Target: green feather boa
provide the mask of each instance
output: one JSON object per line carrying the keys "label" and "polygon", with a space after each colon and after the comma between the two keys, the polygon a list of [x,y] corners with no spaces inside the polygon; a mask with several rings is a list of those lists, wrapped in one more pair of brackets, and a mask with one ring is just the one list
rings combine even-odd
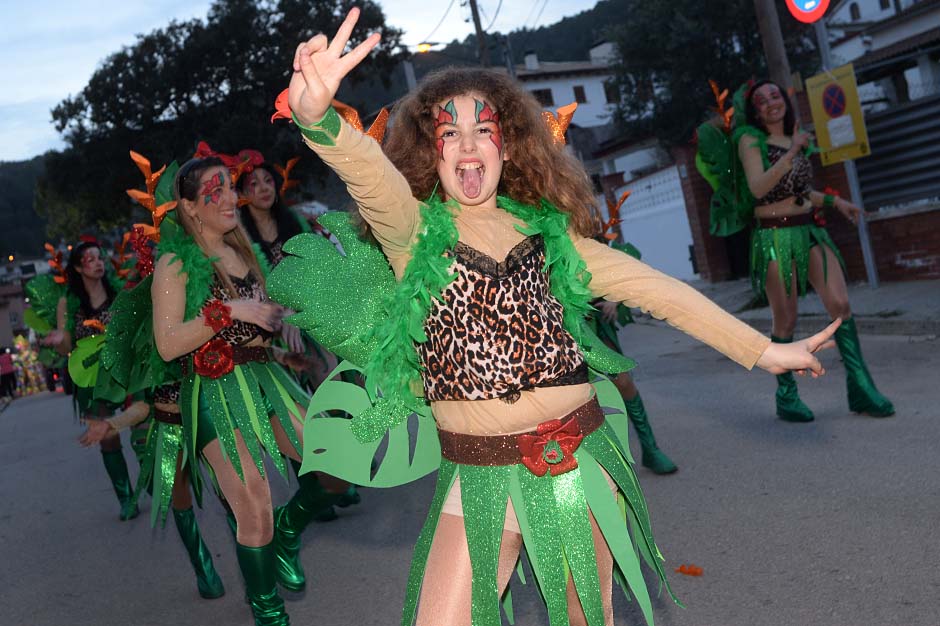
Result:
{"label": "green feather boa", "polygon": [[[416,407],[418,402],[413,390],[420,387],[421,365],[416,345],[427,341],[424,326],[431,309],[432,299],[441,300],[442,291],[456,278],[450,270],[454,258],[443,255],[457,244],[458,234],[451,211],[459,210],[455,201],[443,202],[434,195],[421,209],[422,228],[411,251],[412,258],[388,305],[388,317],[375,330],[379,343],[366,369],[371,389],[379,387],[395,408]],[[516,228],[526,236],[541,235],[545,244],[546,255],[545,270],[550,272],[551,292],[563,306],[563,326],[579,344],[587,357],[591,353],[590,340],[585,334],[584,317],[593,310],[590,304],[592,296],[588,288],[591,276],[568,234],[569,217],[543,198],[538,209],[499,195],[497,205],[526,224]]]}

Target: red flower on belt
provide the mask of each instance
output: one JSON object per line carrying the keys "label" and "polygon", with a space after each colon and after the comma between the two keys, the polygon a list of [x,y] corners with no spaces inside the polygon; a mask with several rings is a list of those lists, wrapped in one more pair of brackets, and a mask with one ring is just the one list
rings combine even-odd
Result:
{"label": "red flower on belt", "polygon": [[584,437],[579,424],[575,419],[566,420],[555,419],[539,425],[535,435],[527,434],[518,434],[518,446],[522,456],[522,462],[535,476],[544,476],[548,471],[553,477],[579,467],[574,454]]}
{"label": "red flower on belt", "polygon": [[219,378],[233,371],[234,367],[232,346],[221,339],[214,339],[208,342],[195,352],[193,359],[195,373],[213,379]]}
{"label": "red flower on belt", "polygon": [[813,212],[813,219],[815,224],[820,227],[826,227],[826,222],[824,208],[822,207],[814,207]]}

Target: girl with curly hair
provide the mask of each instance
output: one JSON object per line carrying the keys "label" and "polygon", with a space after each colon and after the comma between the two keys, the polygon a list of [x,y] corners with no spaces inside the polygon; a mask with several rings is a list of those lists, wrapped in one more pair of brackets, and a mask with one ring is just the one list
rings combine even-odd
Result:
{"label": "girl with curly hair", "polygon": [[553,624],[613,625],[611,597],[614,564],[649,621],[653,610],[636,555],[641,553],[664,580],[663,560],[653,540],[646,506],[624,446],[605,419],[587,368],[615,373],[629,367],[608,358],[581,324],[593,296],[637,306],[705,342],[749,369],[755,365],[774,373],[809,369],[817,376],[823,370],[812,353],[825,346],[837,324],[805,341],[778,345],[729,315],[691,288],[592,238],[597,228],[590,182],[582,166],[555,143],[535,99],[503,73],[478,69],[446,69],[428,76],[396,106],[385,150],[343,121],[330,104],[344,76],[380,41],[375,33],[349,52],[344,52],[359,13],[353,9],[331,42],[322,34],[297,46],[288,101],[304,140],[344,181],[399,279],[386,322],[378,330],[381,345],[365,370],[383,392],[383,406],[414,406],[416,388],[421,387],[436,422],[441,450],[437,490],[414,556],[402,624],[499,625],[500,600],[524,544]]}

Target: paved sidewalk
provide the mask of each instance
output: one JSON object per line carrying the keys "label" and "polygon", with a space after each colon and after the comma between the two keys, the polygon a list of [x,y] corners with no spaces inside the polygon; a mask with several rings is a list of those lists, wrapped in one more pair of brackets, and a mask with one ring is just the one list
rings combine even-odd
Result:
{"label": "paved sidewalk", "polygon": [[[940,280],[883,283],[876,289],[870,289],[866,282],[849,284],[849,296],[851,307],[860,331],[867,334],[896,335],[940,335]],[[757,308],[748,308],[753,298],[749,278],[718,283],[691,281],[691,285],[719,304],[762,332],[770,332],[772,315],[769,307]],[[806,334],[820,329],[830,320],[818,296],[814,293],[810,293],[799,301],[799,320],[797,326],[797,334]]]}

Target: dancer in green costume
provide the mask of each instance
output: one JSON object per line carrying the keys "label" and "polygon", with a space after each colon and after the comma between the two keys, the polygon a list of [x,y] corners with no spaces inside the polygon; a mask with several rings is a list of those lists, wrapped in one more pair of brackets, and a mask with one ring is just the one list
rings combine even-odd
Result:
{"label": "dancer in green costume", "polygon": [[163,360],[180,364],[182,375],[179,401],[186,453],[191,459],[201,455],[208,464],[237,521],[236,553],[246,584],[247,597],[258,626],[276,626],[290,623],[276,585],[299,591],[307,582],[299,560],[300,534],[315,512],[311,506],[318,494],[310,494],[303,483],[275,522],[270,492],[263,464],[265,453],[286,478],[286,465],[281,453],[299,461],[302,438],[299,425],[300,408],[309,398],[280,364],[303,365],[294,354],[270,347],[271,338],[278,329],[283,310],[267,299],[262,272],[246,235],[238,224],[235,190],[228,170],[218,158],[191,159],[178,170],[174,192],[179,203],[175,213],[181,228],[161,236],[152,287],[154,344]]}
{"label": "dancer in green costume", "polygon": [[[818,294],[831,318],[843,320],[835,338],[846,370],[848,403],[851,411],[878,417],[894,415],[893,403],[878,391],[864,361],[846,287],[843,260],[825,228],[824,210],[835,208],[848,220],[856,223],[860,209],[844,199],[812,189],[810,134],[798,128],[790,99],[777,84],[767,80],[741,85],[734,97],[734,124],[723,129],[709,122],[698,127],[698,169],[716,190],[712,200],[711,233],[724,236],[740,231],[753,218],[750,272],[755,293],[767,296],[773,315],[773,342],[791,343],[797,319],[798,297],[805,294],[808,282]],[[814,414],[799,398],[796,382],[791,372],[777,376],[776,409],[780,419],[795,422],[813,421]]]}
{"label": "dancer in green costume", "polygon": [[[353,420],[308,419],[305,432],[324,434],[304,454],[307,467],[340,473],[360,484],[393,484],[408,476],[438,469],[437,489],[414,555],[402,624],[499,625],[501,597],[524,544],[553,624],[613,624],[611,593],[614,569],[651,623],[652,606],[639,563],[645,559],[664,581],[662,558],[653,540],[647,510],[618,428],[606,419],[599,403],[614,407],[618,396],[588,370],[619,372],[631,366],[589,333],[583,321],[592,297],[603,297],[643,308],[710,343],[745,366],[759,365],[777,374],[790,369],[822,370],[812,353],[824,344],[838,323],[809,340],[788,345],[773,344],[689,288],[586,236],[594,234],[590,182],[579,164],[555,145],[535,100],[505,74],[475,69],[445,70],[428,77],[398,104],[385,155],[377,144],[342,121],[330,103],[343,78],[379,41],[375,34],[344,55],[359,10],[353,9],[331,43],[322,34],[298,46],[290,88],[278,112],[297,121],[306,142],[345,181],[395,273],[374,263],[377,252],[355,245],[339,221],[326,224],[343,242],[345,257],[302,234],[284,246],[289,255],[269,279],[274,297],[299,312],[292,320],[338,354],[366,366],[367,389],[345,399]],[[309,412],[321,412],[340,397],[331,380],[316,391]],[[384,435],[388,446],[373,477],[367,466]],[[410,450],[407,424],[416,413],[418,448]],[[328,282],[333,287],[329,304],[317,303]],[[369,290],[388,296],[383,308]]]}
{"label": "dancer in green costume", "polygon": [[[83,241],[72,248],[66,269],[67,291],[59,300],[56,313],[56,327],[43,338],[42,343],[65,355],[71,352],[74,359],[93,358],[110,318],[110,308],[119,285],[114,285],[105,270],[105,263],[99,243],[92,241]],[[101,439],[100,446],[103,462],[121,507],[119,518],[123,521],[136,517],[139,512],[133,497],[133,492],[119,434],[113,433]],[[100,420],[113,415],[123,399],[115,402],[94,399],[93,386],[77,386],[73,391],[80,416],[84,421]]]}

